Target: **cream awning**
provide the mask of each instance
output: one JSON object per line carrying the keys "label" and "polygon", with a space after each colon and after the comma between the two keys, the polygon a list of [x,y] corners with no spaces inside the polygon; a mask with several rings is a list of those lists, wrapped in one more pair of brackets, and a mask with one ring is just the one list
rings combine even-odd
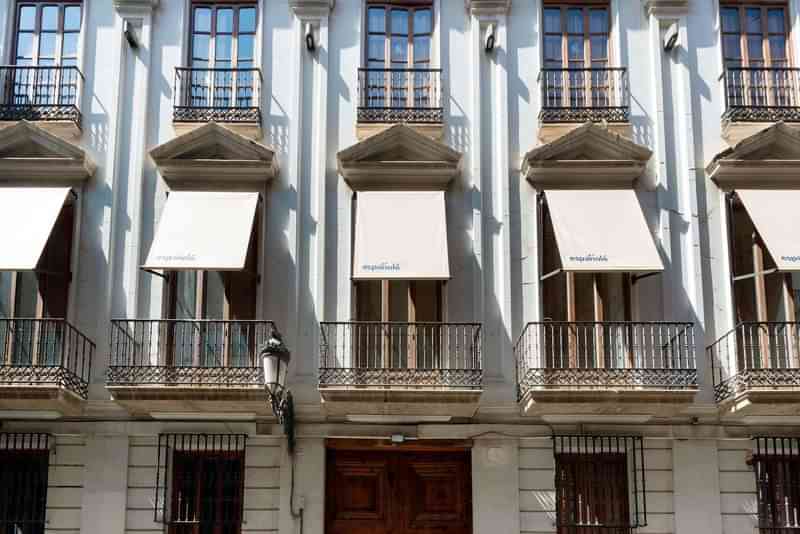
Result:
{"label": "cream awning", "polygon": [[450,279],[444,191],[370,191],[357,193],[356,203],[355,244],[353,262],[353,279]]}
{"label": "cream awning", "polygon": [[158,270],[210,270],[219,271],[244,269],[259,198],[259,193],[243,192],[189,192],[177,191],[169,194],[155,237],[145,264],[142,268]]}
{"label": "cream awning", "polygon": [[53,188],[24,187],[20,188],[0,188],[0,246],[0,271],[16,271],[35,270],[60,213],[70,193],[70,187]]}
{"label": "cream awning", "polygon": [[663,270],[663,265],[635,192],[631,189],[611,189],[577,190],[566,189],[562,190],[547,190],[545,194],[564,271],[581,272],[654,272]]}
{"label": "cream awning", "polygon": [[783,190],[775,189],[737,189],[736,192],[780,271],[800,271],[800,239],[797,231],[800,226],[800,190],[788,189]]}

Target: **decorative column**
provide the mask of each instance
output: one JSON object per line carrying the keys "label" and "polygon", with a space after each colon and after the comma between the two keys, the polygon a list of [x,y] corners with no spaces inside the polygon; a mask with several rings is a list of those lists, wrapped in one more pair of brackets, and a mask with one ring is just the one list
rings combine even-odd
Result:
{"label": "decorative column", "polygon": [[[504,382],[514,377],[514,365],[512,359],[502,357],[511,354],[511,273],[509,223],[510,202],[509,189],[508,100],[508,84],[507,15],[511,5],[511,0],[468,0],[466,5],[471,18],[472,100],[471,132],[472,148],[470,156],[471,173],[476,194],[473,206],[475,221],[474,249],[479,279],[476,284],[476,316],[484,319],[483,349],[485,375],[489,382]],[[487,41],[493,40],[493,47],[487,50]],[[483,117],[489,118],[489,123],[483,124]]]}

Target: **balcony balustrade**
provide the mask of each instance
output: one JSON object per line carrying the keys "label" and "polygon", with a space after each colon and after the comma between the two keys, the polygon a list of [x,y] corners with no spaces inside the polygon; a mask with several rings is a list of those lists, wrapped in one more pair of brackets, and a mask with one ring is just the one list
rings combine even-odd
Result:
{"label": "balcony balustrade", "polygon": [[80,128],[81,124],[80,104],[84,78],[80,70],[74,66],[8,66],[0,66],[0,121],[68,121],[73,123],[75,127]]}
{"label": "balcony balustrade", "polygon": [[539,76],[539,81],[541,92],[541,101],[540,122],[545,123],[576,123],[604,121],[614,123],[628,123],[630,110],[629,97],[628,76],[626,68],[594,68],[550,68],[542,69]]}
{"label": "balcony balustrade", "polygon": [[176,68],[175,73],[173,121],[177,123],[203,123],[212,121],[237,124],[261,124],[261,97],[262,77],[261,70],[257,68]]}
{"label": "balcony balustrade", "polygon": [[725,109],[723,120],[734,122],[793,122],[800,121],[800,69],[779,67],[729,67],[724,70],[722,77],[725,93]]}
{"label": "balcony balustrade", "polygon": [[418,123],[443,123],[442,92],[442,69],[427,69],[391,68],[387,69],[361,68],[358,73],[358,91],[359,97],[357,113],[358,123],[393,123],[397,122]]}
{"label": "balcony balustrade", "polygon": [[0,406],[12,407],[17,400],[23,404],[14,408],[34,409],[38,407],[59,409],[58,405],[46,406],[33,399],[57,399],[64,396],[60,392],[67,392],[68,401],[79,401],[87,398],[92,358],[95,348],[95,344],[64,319],[43,319],[11,318],[0,320],[0,354],[2,358],[0,365]]}
{"label": "balcony balustrade", "polygon": [[605,390],[617,392],[660,392],[667,395],[671,392],[696,390],[697,379],[694,351],[694,331],[692,323],[670,322],[550,322],[528,323],[516,344],[515,351],[518,368],[519,399],[547,391],[579,391],[597,393]]}
{"label": "balcony balustrade", "polygon": [[706,349],[712,364],[715,398],[718,403],[735,399],[743,395],[766,394],[773,397],[788,393],[800,392],[800,340],[798,334],[800,323],[792,322],[742,322]]}

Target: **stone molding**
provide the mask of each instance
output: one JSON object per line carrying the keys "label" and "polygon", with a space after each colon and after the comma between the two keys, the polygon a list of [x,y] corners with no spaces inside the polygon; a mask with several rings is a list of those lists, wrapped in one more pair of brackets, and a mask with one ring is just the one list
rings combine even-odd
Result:
{"label": "stone molding", "polygon": [[511,6],[512,0],[466,0],[466,9],[472,14],[476,16],[489,16],[504,15],[508,13]]}
{"label": "stone molding", "polygon": [[676,17],[686,15],[688,15],[690,0],[644,0],[643,5],[648,16],[653,15],[667,17]]}
{"label": "stone molding", "polygon": [[310,18],[316,18],[328,16],[335,6],[335,0],[289,0],[289,7],[296,16],[301,19]]}

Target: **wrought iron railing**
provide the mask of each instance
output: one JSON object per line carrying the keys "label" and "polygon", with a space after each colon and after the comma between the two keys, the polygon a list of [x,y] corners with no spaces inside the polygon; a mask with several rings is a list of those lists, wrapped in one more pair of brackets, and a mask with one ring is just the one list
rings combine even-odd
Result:
{"label": "wrought iron railing", "polygon": [[257,68],[241,68],[237,69],[223,68],[178,68],[175,73],[173,121],[178,122],[212,122],[261,123],[261,95],[262,77],[261,70]]}
{"label": "wrought iron railing", "polygon": [[627,68],[550,68],[542,69],[539,76],[539,82],[541,90],[541,102],[540,121],[545,122],[581,122],[592,121],[625,122],[629,121],[629,92]]}
{"label": "wrought iron railing", "polygon": [[442,69],[398,68],[383,69],[371,68],[361,68],[358,72],[358,89],[359,97],[357,113],[359,122],[378,122],[441,123],[443,119],[442,94]]}
{"label": "wrought iron railing", "polygon": [[321,324],[321,345],[319,379],[320,387],[356,386],[393,387],[420,389],[437,387],[478,389],[482,386],[481,327],[479,323],[326,322]]}
{"label": "wrought iron railing", "polygon": [[272,321],[249,320],[233,321],[211,320],[142,320],[112,319],[110,362],[106,384],[111,387],[156,385],[248,387],[253,386],[263,386],[263,372],[257,349],[268,340],[275,331],[275,325]]}
{"label": "wrought iron railing", "polygon": [[758,526],[756,530],[760,534],[797,534],[800,530],[800,491],[798,491],[798,477],[800,477],[800,439],[796,437],[757,436],[753,438],[754,443],[752,454],[748,459],[754,473],[756,485]]}
{"label": "wrought iron railing", "polygon": [[43,386],[62,387],[85,399],[88,393],[92,357],[95,348],[95,344],[64,319],[0,319],[0,354],[3,358],[0,362],[0,386],[39,387]]}
{"label": "wrought iron railing", "polygon": [[800,341],[798,334],[800,323],[792,322],[742,322],[706,349],[711,362],[716,401],[720,401],[754,388],[800,388]]}
{"label": "wrought iron railing", "polygon": [[0,121],[16,121],[20,120],[41,121],[73,121],[79,128],[81,124],[80,104],[84,77],[80,70],[74,66],[19,66],[7,65],[0,67]]}
{"label": "wrought iron railing", "polygon": [[520,397],[531,391],[550,388],[609,389],[641,389],[646,388],[676,390],[696,388],[697,378],[695,355],[694,329],[692,323],[674,322],[548,322],[528,323],[515,344]]}
{"label": "wrought iron railing", "polygon": [[800,121],[800,69],[776,67],[729,67],[724,70],[722,77],[725,94],[725,111],[722,119],[733,121],[773,122],[782,121]]}

